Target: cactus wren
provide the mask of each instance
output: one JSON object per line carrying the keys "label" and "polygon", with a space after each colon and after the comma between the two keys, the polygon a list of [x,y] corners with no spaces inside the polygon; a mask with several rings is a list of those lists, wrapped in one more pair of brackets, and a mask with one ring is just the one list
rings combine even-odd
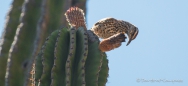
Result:
{"label": "cactus wren", "polygon": [[128,36],[129,40],[127,44],[128,45],[129,45],[131,41],[135,39],[139,31],[137,27],[136,27],[130,23],[122,20],[118,20],[114,18],[105,18],[100,20],[91,28],[91,32],[92,30],[98,37],[99,35],[99,37],[104,39],[114,35],[118,33],[126,33]]}

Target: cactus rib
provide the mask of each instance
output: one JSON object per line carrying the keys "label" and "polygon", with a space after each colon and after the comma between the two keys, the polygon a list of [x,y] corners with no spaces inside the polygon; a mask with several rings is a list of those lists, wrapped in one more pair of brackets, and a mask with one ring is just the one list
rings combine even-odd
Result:
{"label": "cactus rib", "polygon": [[[34,63],[34,69],[33,69],[35,71],[35,76],[34,76],[34,79],[35,81],[32,83],[35,84],[36,86],[39,84],[43,72],[43,64],[42,65],[43,57],[44,57],[44,52],[46,48],[46,46],[50,37],[50,36],[46,38],[46,40],[43,46],[42,46],[41,51],[39,52],[38,56],[36,57],[34,62],[36,62]],[[35,69],[35,70],[34,69]]]}
{"label": "cactus rib", "polygon": [[73,85],[74,86],[84,86],[86,85],[85,76],[85,63],[87,58],[88,52],[88,39],[87,34],[85,29],[84,31],[84,27],[79,27],[77,31],[77,46],[75,58],[75,63],[74,67],[75,65],[74,72],[75,70],[74,75],[73,82],[74,80]]}
{"label": "cactus rib", "polygon": [[51,86],[63,86],[61,85],[65,86],[65,64],[67,59],[69,47],[69,31],[68,33],[67,28],[63,28],[59,34],[57,39],[56,41],[56,45],[54,53],[55,57],[54,55],[54,64],[52,69],[51,78],[52,76],[52,81]]}
{"label": "cactus rib", "polygon": [[43,53],[42,59],[43,71],[40,81],[40,86],[47,86],[51,84],[51,70],[53,66],[54,62],[53,63],[54,57],[53,59],[54,55],[54,52],[56,40],[57,36],[58,36],[59,30],[54,31],[51,35],[50,35],[48,40],[46,44],[45,42],[45,46],[46,46],[44,50],[43,49],[44,55]]}
{"label": "cactus rib", "polygon": [[98,84],[98,86],[105,86],[105,85],[107,81],[108,73],[109,69],[108,65],[108,61],[107,57],[105,53],[102,53],[103,59],[101,69],[99,73]]}
{"label": "cactus rib", "polygon": [[100,70],[101,62],[101,61],[103,57],[101,56],[101,52],[98,47],[95,46],[99,46],[99,42],[97,41],[93,42],[94,43],[89,42],[88,47],[88,58],[87,58],[85,67],[86,75],[85,77],[89,79],[86,79],[86,86],[98,86],[98,75]]}
{"label": "cactus rib", "polygon": [[[42,62],[42,58],[43,52],[42,52],[44,48],[42,48],[40,52],[37,57],[36,57],[34,66],[33,70],[35,74],[34,77],[31,77],[35,80],[31,83],[34,84],[36,86],[37,86],[40,80],[42,73],[43,67]],[[43,47],[45,47],[44,45]]]}
{"label": "cactus rib", "polygon": [[73,64],[74,66],[74,61],[76,49],[76,30],[77,32],[76,27],[75,29],[74,27],[70,29],[70,40],[69,53],[67,58],[65,71],[66,73],[66,86],[71,86],[71,82],[72,78],[73,74],[72,76],[73,71],[72,70],[74,69],[73,66],[74,68]]}

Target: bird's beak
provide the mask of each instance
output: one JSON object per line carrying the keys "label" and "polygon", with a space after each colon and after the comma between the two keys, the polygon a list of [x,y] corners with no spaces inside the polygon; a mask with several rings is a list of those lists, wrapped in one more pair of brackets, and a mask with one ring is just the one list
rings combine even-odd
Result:
{"label": "bird's beak", "polygon": [[131,41],[135,39],[139,31],[138,28],[135,28],[133,29],[129,32],[127,33],[129,40],[126,46],[128,46],[131,42]]}

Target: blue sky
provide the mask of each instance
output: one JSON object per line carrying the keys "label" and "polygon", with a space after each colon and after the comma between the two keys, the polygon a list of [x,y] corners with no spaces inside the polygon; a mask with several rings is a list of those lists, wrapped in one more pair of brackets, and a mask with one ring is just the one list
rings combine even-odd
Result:
{"label": "blue sky", "polygon": [[[136,39],[132,41],[130,45],[126,47],[126,43],[123,43],[121,47],[117,49],[107,52],[108,57],[109,61],[109,66],[110,70],[109,75],[107,86],[188,86],[188,67],[187,69],[188,63],[188,34],[187,36],[188,28],[188,9],[187,0],[117,0],[99,0],[88,0],[87,5],[87,25],[89,29],[99,20],[106,17],[112,17],[130,22],[139,28],[139,33]],[[0,30],[2,33],[2,28],[4,27],[5,17],[7,11],[10,6],[11,0],[7,0],[0,4],[1,8],[0,7],[1,12],[0,17]],[[173,80],[179,80],[183,82],[166,82]],[[149,82],[145,82],[149,80]]]}

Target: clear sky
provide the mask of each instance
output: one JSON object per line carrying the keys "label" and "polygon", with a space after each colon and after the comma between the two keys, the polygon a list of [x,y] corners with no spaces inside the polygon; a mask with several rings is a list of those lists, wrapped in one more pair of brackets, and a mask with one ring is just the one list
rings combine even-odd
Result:
{"label": "clear sky", "polygon": [[[188,63],[188,25],[188,0],[115,0],[88,0],[87,5],[87,24],[89,29],[99,20],[106,17],[112,17],[130,22],[139,28],[139,33],[136,39],[132,41],[130,45],[126,47],[126,43],[123,43],[121,47],[117,49],[107,52],[108,57],[109,61],[109,66],[110,70],[109,75],[107,86],[188,86],[188,67],[187,69]],[[0,32],[4,26],[5,16],[12,0],[6,0],[2,3],[0,3],[1,8],[0,9],[1,12],[0,17]],[[169,82],[173,80],[175,82]]]}

